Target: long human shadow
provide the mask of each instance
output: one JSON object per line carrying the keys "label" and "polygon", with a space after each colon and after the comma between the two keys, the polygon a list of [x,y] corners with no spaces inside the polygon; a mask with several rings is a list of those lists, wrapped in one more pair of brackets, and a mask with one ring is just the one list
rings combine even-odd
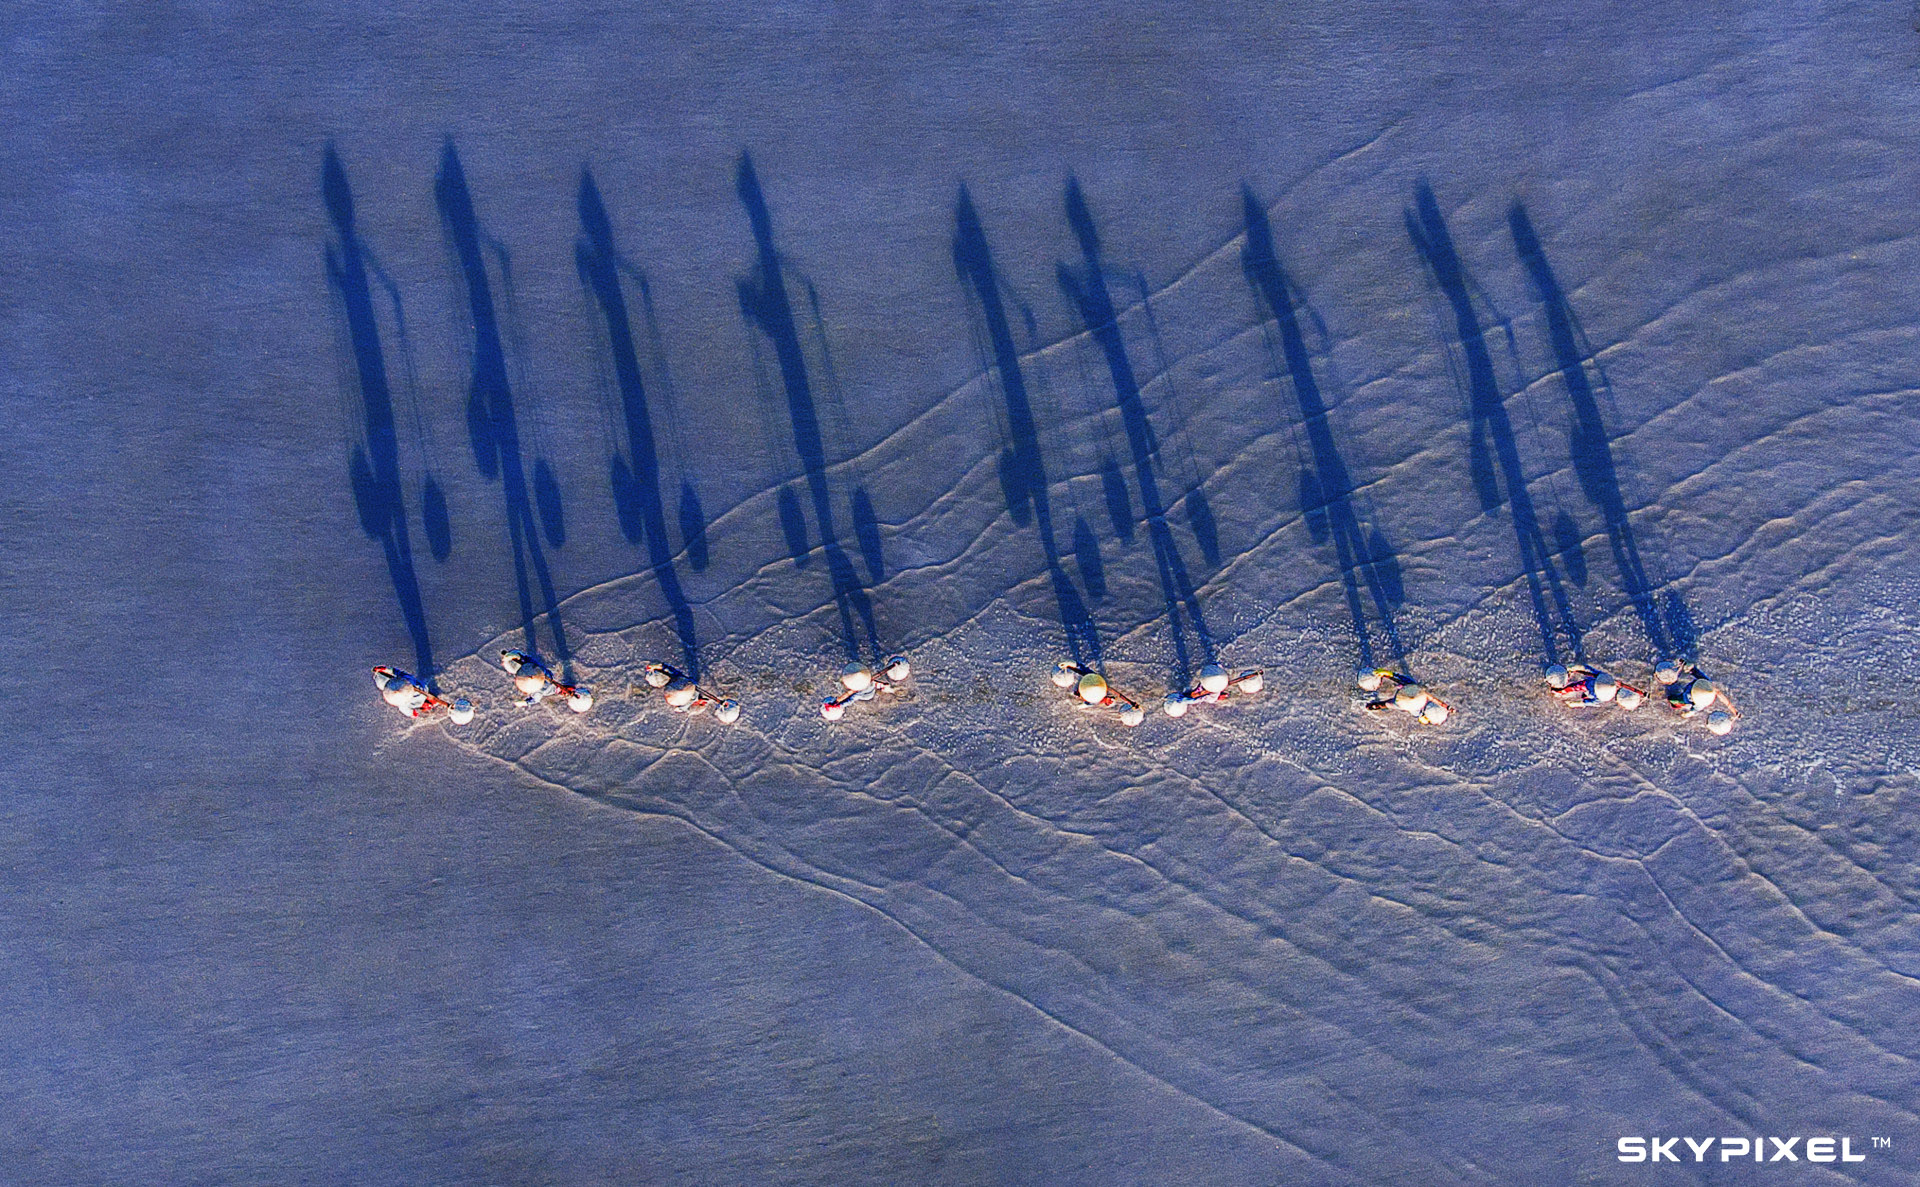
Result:
{"label": "long human shadow", "polygon": [[395,592],[415,653],[415,670],[430,686],[435,672],[423,598],[414,564],[398,459],[398,442],[387,369],[369,283],[367,258],[355,227],[355,212],[348,178],[332,144],[323,153],[322,196],[338,242],[325,248],[327,278],[343,302],[358,375],[364,415],[365,442],[355,446],[349,474],[360,522],[367,537],[381,543]]}
{"label": "long human shadow", "polygon": [[[1070,480],[1068,490],[1073,512],[1072,542],[1071,551],[1080,583],[1089,598],[1096,603],[1105,600],[1107,593],[1103,559],[1097,535],[1085,515]],[[1027,302],[1016,297],[1014,303],[1019,315],[1019,327],[1029,353],[1041,349],[1044,343],[1033,307]],[[1117,518],[1116,533],[1126,543],[1132,538],[1132,516],[1123,476],[1118,473],[1117,464],[1112,467],[1123,501],[1129,503]],[[1033,374],[1035,389],[1045,405],[1057,410],[1064,407],[1052,390],[1047,370],[1043,367]],[[1003,451],[1005,457],[1011,461],[1011,448]],[[1002,285],[1004,291],[1011,294],[1011,290]],[[1018,515],[1015,520],[1024,524]]]}
{"label": "long human shadow", "polygon": [[564,680],[571,681],[571,659],[551,571],[544,550],[524,463],[499,323],[483,253],[481,231],[457,151],[450,141],[444,149],[435,184],[436,204],[455,251],[466,288],[474,331],[473,370],[468,403],[468,424],[477,467],[487,479],[498,479],[502,484],[526,649],[537,654],[535,583],[546,614],[554,645],[553,656],[562,664]]}
{"label": "long human shadow", "polygon": [[1393,615],[1402,597],[1397,564],[1379,531],[1367,532],[1352,502],[1355,485],[1334,439],[1328,413],[1295,309],[1297,290],[1277,257],[1269,216],[1251,188],[1242,186],[1247,240],[1242,253],[1243,273],[1277,326],[1282,354],[1298,404],[1312,459],[1312,469],[1302,473],[1303,511],[1316,537],[1332,541],[1363,666],[1371,668],[1376,664],[1374,639],[1366,604],[1370,599],[1379,632],[1397,665],[1404,666],[1406,658]]}
{"label": "long human shadow", "polygon": [[1403,211],[1407,232],[1452,311],[1465,364],[1470,423],[1470,464],[1483,509],[1492,514],[1500,504],[1500,487],[1495,485],[1495,469],[1504,488],[1546,662],[1560,662],[1562,639],[1571,658],[1583,658],[1581,632],[1539,522],[1523,470],[1512,425],[1502,400],[1483,330],[1473,306],[1469,276],[1458,255],[1431,187],[1423,180],[1415,186],[1415,209]]}
{"label": "long human shadow", "polygon": [[[841,622],[843,638],[850,661],[861,659],[861,628],[873,658],[880,658],[880,644],[871,602],[838,538],[817,406],[780,257],[773,240],[770,214],[749,154],[743,153],[737,170],[736,191],[749,218],[756,246],[756,261],[750,274],[737,284],[743,318],[766,337],[773,348],[784,387],[796,450],[803,468]],[[782,505],[783,528],[791,545],[805,545],[804,534],[794,541],[795,530],[804,533],[804,522],[794,523],[790,512]],[[805,554],[796,548],[796,559]]]}
{"label": "long human shadow", "polygon": [[953,255],[956,272],[966,289],[974,311],[983,323],[1006,409],[1009,441],[999,463],[1009,511],[1016,523],[1024,524],[1030,516],[1038,533],[1071,658],[1077,664],[1099,665],[1102,660],[1098,628],[1064,566],[1054,527],[1049,484],[1028,389],[1001,293],[1002,287],[976,210],[964,184],[956,201]]}
{"label": "long human shadow", "polygon": [[1582,335],[1568,299],[1548,261],[1525,207],[1517,202],[1509,209],[1508,222],[1517,252],[1540,295],[1545,310],[1547,335],[1571,404],[1572,418],[1569,434],[1570,458],[1583,491],[1603,516],[1613,556],[1626,593],[1657,656],[1685,652],[1690,659],[1693,642],[1690,627],[1691,619],[1677,591],[1667,591],[1667,615],[1674,629],[1662,621],[1654,584],[1646,574],[1624,499],[1610,443],[1586,365],[1589,352],[1581,349]]}
{"label": "long human shadow", "polygon": [[1153,467],[1159,446],[1149,422],[1136,377],[1125,346],[1107,284],[1097,232],[1077,179],[1068,179],[1065,198],[1066,214],[1083,253],[1084,275],[1062,262],[1056,267],[1059,284],[1099,347],[1107,364],[1130,449],[1175,645],[1177,666],[1182,681],[1193,671],[1182,620],[1183,608],[1194,629],[1205,663],[1214,663],[1217,654],[1189,572],[1173,537]]}
{"label": "long human shadow", "polygon": [[619,268],[610,219],[591,171],[583,169],[577,201],[582,233],[574,254],[580,275],[604,315],[621,403],[631,464],[616,451],[608,462],[614,497],[623,525],[636,520],[655,579],[673,615],[686,671],[693,679],[699,679],[698,646],[693,614],[674,565],[674,549],[667,532],[659,461]]}

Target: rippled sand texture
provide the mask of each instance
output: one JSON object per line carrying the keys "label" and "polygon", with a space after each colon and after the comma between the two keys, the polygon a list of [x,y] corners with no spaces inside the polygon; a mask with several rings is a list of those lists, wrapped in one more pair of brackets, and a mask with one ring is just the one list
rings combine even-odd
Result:
{"label": "rippled sand texture", "polygon": [[[24,1182],[347,1176],[356,1181],[1544,1183],[1629,1181],[1619,1135],[1851,1134],[1866,1163],[1792,1167],[1796,1181],[1908,1182],[1920,1044],[1913,603],[1920,579],[1912,14],[1601,10],[1452,16],[1380,6],[1327,15],[1033,5],[973,14],[524,11],[28,17],[5,50],[0,230],[15,653],[53,686],[22,709],[6,865],[3,1166]],[[1584,658],[1645,686],[1661,654],[1696,658],[1744,715],[1724,739],[1652,702],[1634,714],[1566,712],[1540,688],[1542,665]],[[423,670],[481,710],[469,727],[408,726],[367,695],[373,663]],[[1404,667],[1456,708],[1441,728],[1362,712],[1350,675],[1359,662]],[[512,705],[497,655],[529,649],[597,692],[591,713]],[[1168,720],[1157,703],[1209,661],[1266,669],[1266,691]],[[820,720],[841,664],[910,653],[911,691]],[[651,659],[745,704],[732,728],[628,692]],[[1046,676],[1071,657],[1149,707],[1139,730],[1073,704]]]}

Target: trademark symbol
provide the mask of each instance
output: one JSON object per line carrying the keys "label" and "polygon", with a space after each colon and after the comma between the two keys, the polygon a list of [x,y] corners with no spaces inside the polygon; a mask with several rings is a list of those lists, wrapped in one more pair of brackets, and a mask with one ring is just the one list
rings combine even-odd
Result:
{"label": "trademark symbol", "polygon": [[1890,1138],[1882,1137],[1874,1137],[1871,1139],[1873,1148],[1880,1149],[1885,1149],[1890,1148],[1892,1144]]}

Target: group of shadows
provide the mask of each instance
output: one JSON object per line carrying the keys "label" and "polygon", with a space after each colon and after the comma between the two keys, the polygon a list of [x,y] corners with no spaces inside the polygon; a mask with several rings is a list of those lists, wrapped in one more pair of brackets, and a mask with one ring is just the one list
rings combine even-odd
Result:
{"label": "group of shadows", "polygon": [[[1177,392],[1145,279],[1109,261],[1081,186],[1069,178],[1063,205],[1080,255],[1055,267],[1060,295],[1104,365],[1106,384],[1085,375],[1088,392],[1111,386],[1112,402],[1097,401],[1099,489],[1114,536],[1131,546],[1143,521],[1173,637],[1175,681],[1184,688],[1194,667],[1218,664],[1217,649],[1170,515],[1180,513],[1206,566],[1222,563],[1218,531],[1189,438],[1187,475],[1172,479],[1120,321],[1122,307],[1143,312],[1168,415],[1180,424]],[[880,527],[871,497],[856,472],[846,514],[865,577],[841,541],[820,404],[846,421],[816,287],[777,250],[769,208],[749,156],[740,158],[735,188],[753,234],[753,264],[737,281],[740,312],[763,382],[764,415],[778,420],[777,373],[799,473],[778,474],[777,517],[796,569],[823,558],[849,663],[878,662],[884,653],[869,591],[886,579]],[[679,668],[700,679],[699,639],[678,564],[707,568],[710,544],[645,273],[619,253],[607,207],[589,169],[580,178],[575,266],[612,363],[607,474],[622,534],[643,551],[677,635]],[[526,652],[540,653],[536,625],[543,618],[563,683],[574,669],[549,555],[566,541],[560,487],[549,462],[523,443],[505,334],[521,356],[509,251],[480,223],[457,149],[447,144],[433,186],[452,261],[462,279],[473,336],[466,419],[476,468],[502,491]],[[999,476],[1011,520],[1037,534],[1072,664],[1104,673],[1102,637],[1091,605],[1107,598],[1105,563],[1069,476],[1070,510],[1056,508],[1036,403],[1061,420],[1045,371],[1022,367],[1043,346],[1035,313],[1001,277],[977,208],[963,185],[955,202],[952,256],[984,374],[993,381]],[[382,546],[421,678],[431,686],[436,669],[409,519],[393,390],[374,292],[388,301],[415,435],[421,529],[436,562],[450,556],[453,534],[415,379],[398,290],[358,232],[347,171],[330,145],[322,163],[322,196],[333,230],[324,266],[342,305],[357,376],[362,427],[351,453],[350,480],[363,531]],[[1245,186],[1242,263],[1274,380],[1285,379],[1298,412],[1299,507],[1314,543],[1332,548],[1362,668],[1408,668],[1395,616],[1406,599],[1399,564],[1383,531],[1356,502],[1357,487],[1337,443],[1314,356],[1328,352],[1325,326],[1281,262],[1265,205]],[[1546,665],[1587,659],[1568,588],[1588,581],[1580,527],[1565,507],[1542,529],[1488,344],[1488,326],[1501,327],[1518,363],[1513,331],[1461,260],[1430,186],[1419,182],[1404,222],[1442,316],[1453,315],[1458,365],[1451,367],[1470,420],[1468,470],[1483,513],[1509,513]],[[1507,213],[1513,245],[1543,305],[1546,334],[1569,403],[1568,452],[1582,492],[1600,515],[1623,587],[1655,655],[1694,659],[1696,633],[1681,597],[1650,579],[1636,543],[1596,391],[1607,383],[1522,205]],[[676,541],[669,528],[659,417],[678,473]],[[1109,428],[1116,413],[1125,453]]]}

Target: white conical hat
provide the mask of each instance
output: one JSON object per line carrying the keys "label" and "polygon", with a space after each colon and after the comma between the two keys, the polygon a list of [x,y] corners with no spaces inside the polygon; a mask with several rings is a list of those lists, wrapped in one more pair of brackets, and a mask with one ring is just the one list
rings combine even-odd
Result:
{"label": "white conical hat", "polygon": [[1105,697],[1108,690],[1107,682],[1098,673],[1085,673],[1077,682],[1077,693],[1082,700],[1090,704],[1099,704]]}

